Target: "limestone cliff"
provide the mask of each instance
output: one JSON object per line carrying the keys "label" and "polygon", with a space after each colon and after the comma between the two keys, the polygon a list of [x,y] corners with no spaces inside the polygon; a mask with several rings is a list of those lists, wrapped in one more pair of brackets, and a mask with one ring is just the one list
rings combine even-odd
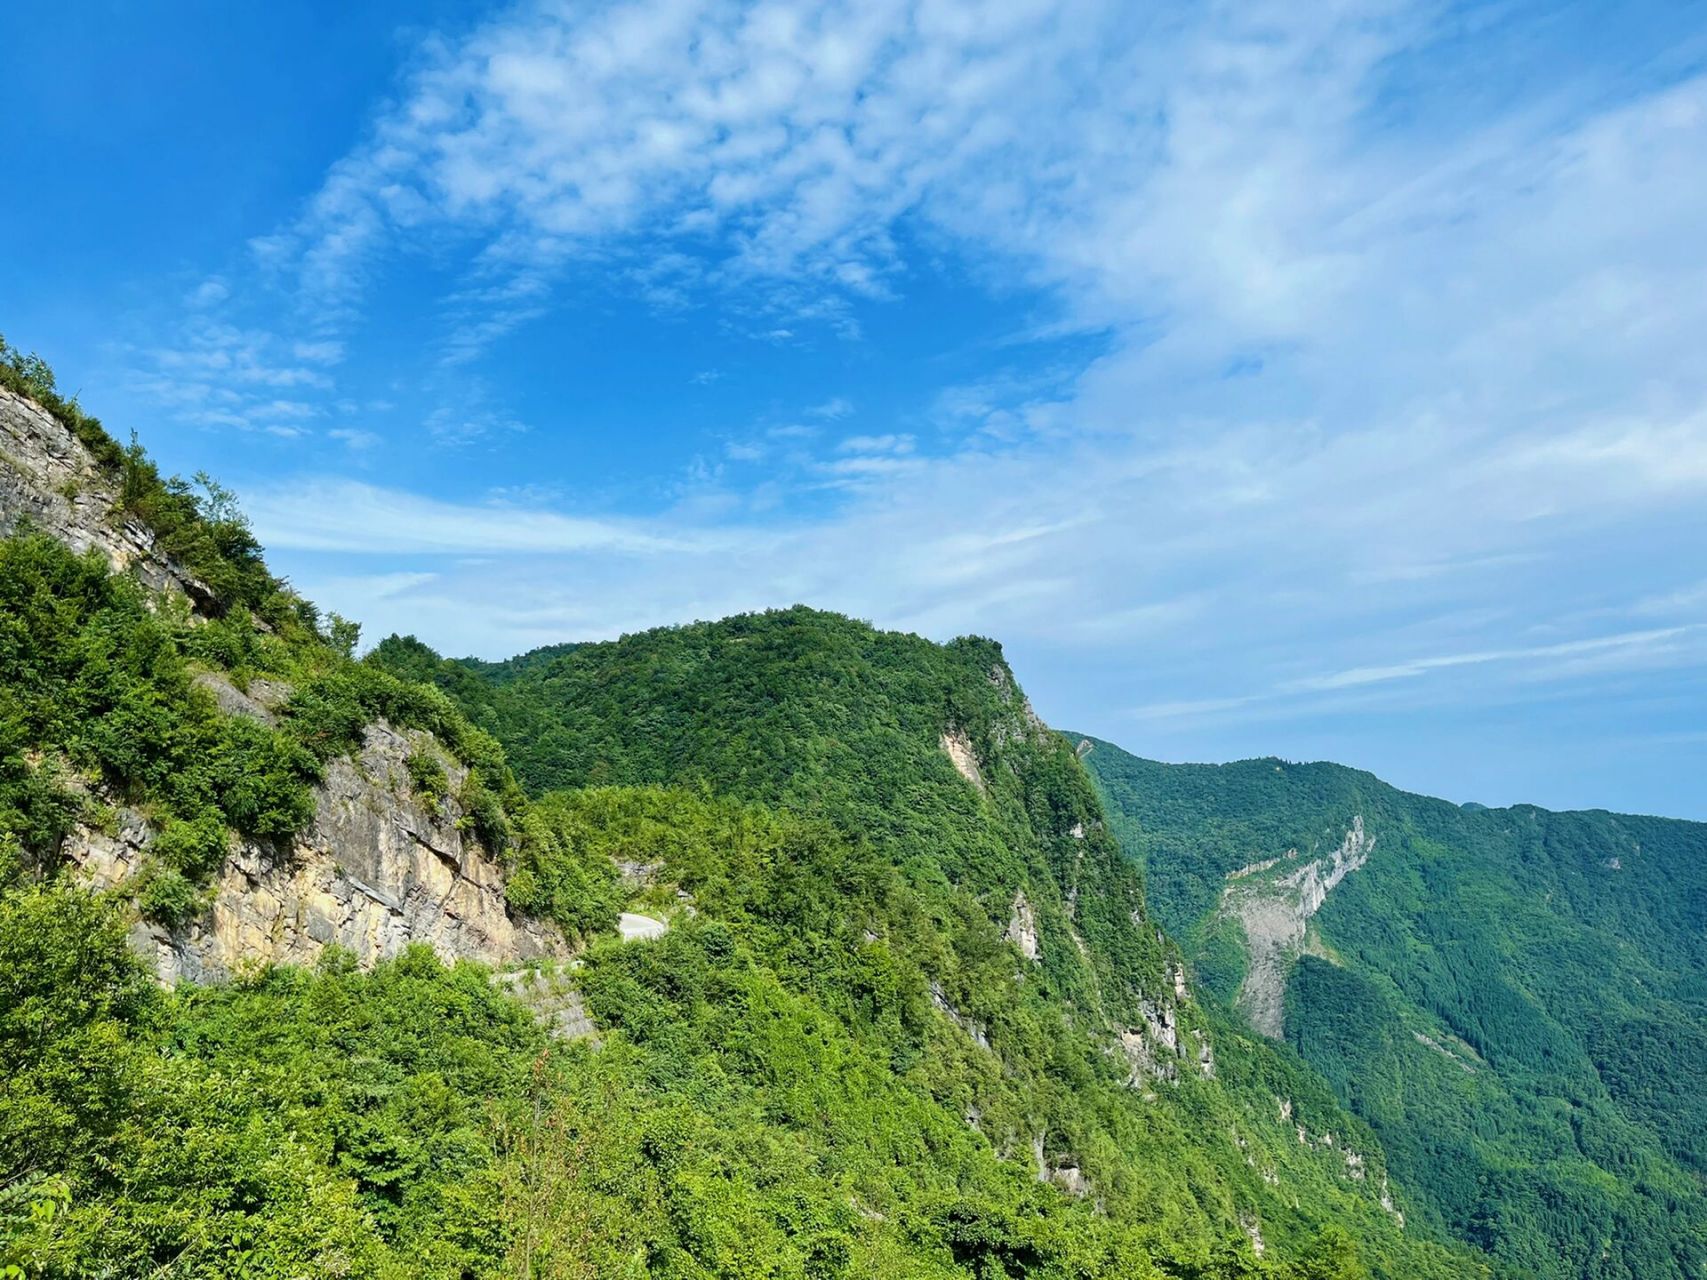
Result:
{"label": "limestone cliff", "polygon": [[[237,846],[214,884],[209,910],[184,928],[172,933],[157,924],[138,922],[132,938],[168,986],[182,980],[217,981],[262,962],[312,964],[328,945],[349,949],[363,965],[394,954],[413,941],[427,943],[446,958],[468,957],[494,964],[563,952],[562,941],[550,926],[512,917],[506,907],[503,870],[459,829],[456,800],[427,801],[411,792],[404,760],[413,752],[440,752],[454,794],[466,773],[425,733],[401,732],[381,723],[369,726],[360,753],[329,764],[310,825],[284,851],[245,841]],[[139,869],[152,835],[139,814],[121,809],[117,830],[80,829],[65,852],[90,882],[106,888],[121,885]]]}
{"label": "limestone cliff", "polygon": [[[468,771],[429,734],[368,725],[359,750],[329,763],[315,794],[313,819],[291,841],[275,846],[235,840],[200,916],[177,930],[139,921],[132,938],[164,982],[215,981],[268,962],[312,963],[328,945],[348,948],[363,965],[395,953],[411,942],[427,943],[442,955],[499,963],[565,951],[555,927],[511,916],[506,900],[504,870],[465,830],[456,800]],[[165,555],[146,524],[118,516],[118,481],[62,422],[29,400],[0,388],[0,535],[29,525],[81,552],[96,549],[117,570],[132,574],[153,591],[185,594],[197,605],[214,603],[207,587]],[[62,853],[91,884],[123,888],[140,869],[154,836],[142,812],[103,802],[101,826],[80,826],[66,841]],[[217,673],[198,676],[224,713],[270,721],[289,690],[277,682],[255,679],[245,691]],[[445,799],[424,799],[411,788],[407,759],[424,754],[439,758],[448,783]]]}
{"label": "limestone cliff", "polygon": [[1291,963],[1305,947],[1307,924],[1346,876],[1364,866],[1374,845],[1374,837],[1366,834],[1361,816],[1355,816],[1340,845],[1326,856],[1295,866],[1296,853],[1252,863],[1228,874],[1220,911],[1237,919],[1245,934],[1249,958],[1247,971],[1237,1002],[1256,1030],[1276,1040],[1282,1036],[1285,987]]}
{"label": "limestone cliff", "polygon": [[96,548],[116,570],[131,573],[151,589],[186,594],[199,606],[211,601],[210,589],[162,553],[151,530],[142,522],[119,515],[117,479],[101,467],[68,427],[34,402],[0,386],[0,534],[8,534],[26,522],[80,552]]}

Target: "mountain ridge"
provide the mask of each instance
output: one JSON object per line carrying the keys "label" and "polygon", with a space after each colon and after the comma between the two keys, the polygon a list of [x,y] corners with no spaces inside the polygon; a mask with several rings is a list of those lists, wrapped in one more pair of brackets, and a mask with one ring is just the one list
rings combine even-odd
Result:
{"label": "mountain ridge", "polygon": [[[993,641],[936,645],[805,609],[560,650],[498,682],[449,663],[430,687],[388,669],[388,657],[440,662],[399,642],[356,662],[354,624],[321,615],[270,575],[228,494],[161,479],[138,449],[111,449],[91,473],[116,481],[87,511],[103,522],[132,511],[162,549],[185,548],[206,599],[149,589],[99,547],[84,555],[27,526],[0,540],[0,626],[8,694],[0,724],[0,1260],[33,1275],[597,1275],[1358,1277],[1479,1275],[1475,1261],[1434,1234],[1406,1232],[1378,1143],[1299,1062],[1241,1033],[1192,991],[1068,744],[1036,720]],[[501,872],[504,917],[554,922],[580,953],[505,977],[389,933],[365,950],[303,903],[308,952],[268,934],[239,934],[233,964],[181,967],[179,991],[153,988],[128,950],[143,920],[175,937],[217,936],[221,901],[257,902],[252,849],[275,850],[281,870],[305,866],[301,832],[325,830],[332,871],[390,919],[403,898],[362,862],[390,840],[388,823],[321,821],[332,793],[408,820],[399,838],[441,866],[453,835],[478,844]],[[529,693],[536,675],[576,691],[517,757],[532,785],[525,793],[481,718]],[[112,441],[64,403],[42,409],[91,449]],[[124,845],[96,874],[70,866],[99,839]],[[668,927],[618,932],[629,907]],[[579,770],[568,790],[536,785],[552,770]],[[616,655],[598,691],[575,680]],[[50,380],[13,360],[8,382]]]}
{"label": "mountain ridge", "polygon": [[1226,905],[1249,884],[1272,896],[1300,864],[1323,855],[1354,822],[1366,826],[1376,845],[1322,902],[1277,965],[1284,1028],[1268,1023],[1334,1083],[1338,1097],[1379,1131],[1431,1217],[1512,1265],[1543,1276],[1690,1275],[1702,1266],[1704,1138],[1707,1125],[1689,1082],[1707,1068],[1707,944],[1707,824],[1594,810],[1467,807],[1395,789],[1367,772],[1327,763],[1293,764],[1270,757],[1218,766],[1157,764],[1097,739],[1080,739],[1124,849],[1143,867],[1157,915],[1181,941],[1202,984],[1236,1001],[1259,959],[1240,913]]}
{"label": "mountain ridge", "polygon": [[[923,821],[933,865],[960,866],[957,878],[976,888],[953,852],[972,836],[954,835],[954,816],[1004,806],[1042,818],[1044,865],[1035,869],[1058,880],[1043,894],[1037,879],[988,883],[976,910],[989,937],[997,930],[1029,963],[1026,914],[1040,916],[1043,959],[1073,965],[1101,949],[1079,937],[1074,902],[1096,906],[1105,920],[1154,929],[1145,910],[1107,912],[1103,894],[1076,895],[1071,876],[1088,850],[1113,851],[1100,815],[1085,797],[1011,805],[1012,752],[1044,746],[1046,767],[1083,779],[1070,743],[1035,720],[993,642],[970,637],[941,647],[902,633],[886,633],[835,615],[799,607],[644,632],[563,652],[519,682],[491,665],[440,659],[417,640],[391,637],[376,647],[372,659],[397,673],[437,682],[505,743],[521,774],[537,786],[585,783],[706,785],[772,801],[792,797],[805,809],[891,845],[902,867]],[[1163,1082],[1221,1069],[1212,1030],[1189,993],[1183,972],[1164,948],[1126,1014],[1131,1019],[1108,1044],[1131,1064],[1130,1085],[1160,1070]],[[981,1016],[947,983],[932,987],[932,999],[944,1016],[979,1043],[1010,1015]],[[1308,1141],[1272,1094],[1261,1105],[1291,1148],[1328,1152],[1336,1123],[1310,1122]],[[902,658],[921,652],[965,682],[957,694],[932,683],[931,669]],[[900,708],[878,693],[895,670],[914,695]],[[1369,1173],[1384,1211],[1395,1224],[1400,1214],[1378,1168]],[[916,782],[927,775],[951,805],[944,811],[923,802]],[[1095,998],[1069,975],[1057,979],[1077,1007],[1090,1008]],[[1343,1175],[1362,1178],[1363,1153],[1334,1157]],[[959,763],[945,740],[950,725],[965,734]],[[1248,1047],[1236,1055],[1240,1080],[1249,1082]],[[748,702],[749,687],[770,691],[770,701]],[[889,788],[909,796],[915,820]],[[849,721],[845,709],[857,703],[867,713]],[[886,768],[901,770],[893,784],[885,780]]]}
{"label": "mountain ridge", "polygon": [[[502,826],[503,772],[465,721],[394,686],[351,680],[361,671],[335,637],[343,620],[328,622],[269,573],[227,497],[210,482],[201,498],[159,476],[138,449],[121,450],[79,409],[0,388],[0,529],[24,531],[5,543],[6,609],[18,625],[7,655],[30,673],[13,688],[25,712],[20,731],[45,758],[14,777],[24,857],[68,860],[95,886],[127,888],[141,905],[132,940],[163,980],[226,978],[241,965],[280,961],[312,964],[327,946],[346,947],[367,964],[421,940],[444,954],[504,962],[564,949],[554,927],[512,918],[494,835]],[[223,754],[233,763],[221,776],[198,776],[198,767]],[[412,764],[436,773],[442,793],[429,796]]]}

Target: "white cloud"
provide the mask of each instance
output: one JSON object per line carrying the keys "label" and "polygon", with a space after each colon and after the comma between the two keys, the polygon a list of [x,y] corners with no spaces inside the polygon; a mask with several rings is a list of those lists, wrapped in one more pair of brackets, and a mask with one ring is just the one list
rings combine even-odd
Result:
{"label": "white cloud", "polygon": [[280,550],[465,555],[476,553],[567,554],[594,552],[661,555],[711,551],[720,544],[715,536],[683,537],[621,521],[568,516],[544,510],[528,510],[507,506],[479,507],[441,501],[349,480],[327,480],[262,491],[245,504],[263,542]]}
{"label": "white cloud", "polygon": [[1417,658],[1392,665],[1354,668],[1295,681],[1288,687],[1287,692],[1323,691],[1420,677],[1436,671],[1494,663],[1537,663],[1552,659],[1575,659],[1588,655],[1616,654],[1622,662],[1634,653],[1645,654],[1684,635],[1689,628],[1674,627],[1648,630],[1526,648],[1447,654]]}
{"label": "white cloud", "polygon": [[[271,271],[292,272],[321,320],[348,327],[389,256],[425,245],[463,272],[445,306],[443,359],[467,362],[551,305],[571,273],[597,273],[673,312],[715,301],[727,330],[793,349],[818,332],[855,335],[856,310],[905,300],[939,253],[1004,292],[1047,300],[980,372],[923,395],[915,413],[836,440],[853,404],[837,395],[723,454],[766,472],[744,491],[711,462],[649,519],[567,519],[546,508],[493,510],[381,491],[317,491],[343,508],[318,525],[315,509],[273,498],[267,523],[290,547],[426,555],[526,551],[527,563],[445,570],[428,595],[410,595],[415,628],[482,651],[802,599],[902,626],[992,633],[1055,661],[1073,715],[1141,705],[1151,723],[1268,714],[1286,697],[1386,698],[1455,678],[1515,682],[1525,664],[1600,679],[1618,662],[1695,654],[1694,635],[1614,644],[1587,623],[1687,589],[1707,549],[1696,513],[1707,494],[1707,165],[1707,75],[1665,82],[1649,67],[1577,65],[1540,95],[1474,82],[1439,36],[1436,6],[1396,0],[1148,8],[1114,0],[980,4],[943,0],[632,1],[598,6],[519,5],[456,41],[431,42],[362,145],[335,166],[295,226],[255,247]],[[240,412],[220,398],[323,367],[250,359],[228,338],[170,372],[200,412]],[[443,438],[465,440],[516,425],[476,394],[428,423]],[[1044,339],[1096,334],[1096,359],[1033,351]]]}
{"label": "white cloud", "polygon": [[229,295],[229,287],[222,279],[215,277],[203,281],[186,296],[185,305],[193,309],[199,309],[214,306],[224,301]]}
{"label": "white cloud", "polygon": [[191,306],[170,343],[140,350],[129,379],[132,389],[180,421],[203,428],[228,428],[293,441],[311,434],[306,424],[327,411],[318,398],[330,393],[334,384],[322,366],[334,359],[337,344],[288,342],[269,330],[237,325],[230,321],[230,290],[222,280],[209,280],[192,294]]}
{"label": "white cloud", "polygon": [[380,435],[372,431],[356,428],[335,428],[327,432],[328,436],[345,444],[350,450],[359,452],[371,450],[379,446],[383,441]]}
{"label": "white cloud", "polygon": [[854,404],[846,398],[838,396],[825,401],[806,410],[809,416],[830,420],[839,420],[854,412]]}
{"label": "white cloud", "polygon": [[913,452],[916,440],[909,434],[892,433],[881,435],[859,435],[846,438],[838,446],[839,452],[866,454],[907,454]]}
{"label": "white cloud", "polygon": [[458,405],[442,405],[429,413],[424,424],[428,433],[436,442],[449,446],[467,445],[497,433],[525,433],[528,429],[526,424],[510,415],[485,404],[477,389],[471,394],[460,395]]}
{"label": "white cloud", "polygon": [[921,465],[918,460],[897,456],[879,456],[867,454],[840,459],[823,464],[823,470],[835,475],[894,475],[917,470]]}
{"label": "white cloud", "polygon": [[[868,295],[903,266],[894,231],[903,216],[999,275],[1053,291],[1071,325],[1111,327],[1120,337],[1074,404],[1098,423],[1129,430],[1137,402],[1151,424],[1233,368],[1263,368],[1262,388],[1293,379],[1291,398],[1353,414],[1449,379],[1467,413],[1521,385],[1528,404],[1498,406],[1505,413],[1561,404],[1637,367],[1673,371],[1707,312],[1698,225],[1707,179],[1697,161],[1707,130],[1707,80],[1690,80],[1592,115],[1569,92],[1485,119],[1399,128],[1381,117],[1392,66],[1427,56],[1436,16],[1431,5],[1388,0],[1144,10],[1115,0],[989,5],[951,0],[784,0],[762,5],[636,0],[597,8],[521,4],[456,43],[433,42],[366,144],[337,164],[295,228],[267,251],[293,260],[314,295],[353,303],[377,254],[447,230],[470,241],[470,282],[452,297],[451,358],[465,360],[548,306],[555,271],[577,261],[702,291],[762,282],[800,314],[837,315],[837,295]],[[1354,368],[1363,387],[1322,383]],[[773,341],[797,336],[793,322],[767,330]]]}
{"label": "white cloud", "polygon": [[304,341],[300,340],[292,343],[292,352],[297,359],[313,364],[335,364],[343,358],[344,344],[335,340],[320,340]]}
{"label": "white cloud", "polygon": [[1673,616],[1684,614],[1700,616],[1707,615],[1707,579],[1684,585],[1660,594],[1648,596],[1639,599],[1629,606],[1629,612],[1635,616]]}
{"label": "white cloud", "polygon": [[249,406],[246,412],[250,418],[298,420],[316,417],[322,412],[319,406],[300,401],[276,399]]}

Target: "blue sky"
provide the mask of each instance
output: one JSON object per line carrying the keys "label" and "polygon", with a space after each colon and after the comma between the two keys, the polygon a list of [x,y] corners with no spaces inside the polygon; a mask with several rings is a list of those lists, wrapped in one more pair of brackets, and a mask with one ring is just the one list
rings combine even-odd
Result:
{"label": "blue sky", "polygon": [[0,329],[47,356],[89,407],[179,471],[210,470],[240,490],[278,569],[377,638],[395,629],[480,656],[800,600],[941,638],[971,631],[999,637],[1044,717],[1164,759],[1329,758],[1450,799],[1707,815],[1707,8],[1700,4],[1155,3],[631,2],[504,6],[339,4],[22,5],[11,14],[0,69],[9,166],[0,212]]}

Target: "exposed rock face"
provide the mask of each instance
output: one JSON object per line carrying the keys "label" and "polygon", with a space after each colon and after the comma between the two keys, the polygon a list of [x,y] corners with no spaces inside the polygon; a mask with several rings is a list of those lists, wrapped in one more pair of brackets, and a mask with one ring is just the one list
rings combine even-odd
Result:
{"label": "exposed rock face", "polygon": [[[212,907],[203,917],[173,934],[156,925],[138,924],[134,939],[164,983],[220,981],[247,965],[270,962],[312,964],[327,946],[347,947],[363,965],[393,955],[412,942],[425,942],[447,959],[468,957],[495,964],[564,952],[563,940],[546,924],[512,917],[507,909],[502,869],[456,827],[461,814],[453,799],[430,805],[411,793],[404,761],[411,751],[443,752],[429,734],[399,732],[382,723],[369,726],[359,755],[332,762],[317,793],[314,819],[285,852],[246,842],[231,855],[215,883]],[[85,829],[68,842],[67,852],[91,882],[104,886],[122,883],[138,870],[151,836],[139,816],[126,814],[117,837]],[[453,795],[467,771],[444,756]]]}
{"label": "exposed rock face", "polygon": [[494,983],[522,1001],[553,1037],[562,1040],[587,1040],[596,1047],[600,1042],[599,1032],[586,1008],[585,1003],[574,977],[574,971],[582,962],[573,960],[566,962],[548,962],[535,966],[498,973],[493,976]]}
{"label": "exposed rock face", "polygon": [[1177,1067],[1165,1058],[1159,1062],[1151,1044],[1142,1031],[1128,1028],[1119,1034],[1119,1047],[1129,1069],[1126,1083],[1127,1087],[1137,1089],[1145,1088],[1151,1080],[1173,1081],[1178,1079]]}
{"label": "exposed rock face", "polygon": [[[132,939],[165,983],[219,980],[246,966],[271,962],[310,964],[331,944],[350,949],[363,964],[394,954],[411,942],[426,942],[446,958],[469,957],[496,964],[565,951],[554,927],[510,917],[502,868],[457,828],[461,813],[454,800],[430,804],[411,793],[405,761],[412,750],[438,754],[454,796],[467,773],[428,733],[403,733],[379,723],[368,728],[360,752],[328,765],[311,824],[285,848],[238,843],[211,888],[211,905],[201,918],[172,934],[157,925],[138,924]],[[32,401],[0,388],[0,536],[27,523],[79,552],[98,551],[115,570],[128,573],[154,592],[185,594],[198,607],[213,603],[209,589],[166,556],[147,527],[118,515],[119,481],[101,467],[71,430]],[[89,882],[105,887],[124,883],[141,868],[152,835],[141,814],[120,809],[115,831],[84,828],[68,839],[65,851]],[[280,683],[257,679],[241,690],[220,673],[197,675],[224,713],[272,723],[290,691]]]}
{"label": "exposed rock face", "polygon": [[143,523],[122,518],[117,512],[118,486],[67,427],[32,401],[0,387],[0,536],[11,532],[25,521],[81,553],[95,547],[115,569],[129,572],[151,589],[186,594],[199,605],[212,601],[209,589],[169,559],[158,547],[152,533]]}
{"label": "exposed rock face", "polygon": [[1038,1182],[1052,1183],[1074,1197],[1082,1198],[1090,1196],[1094,1188],[1081,1168],[1067,1157],[1052,1161],[1047,1155],[1045,1137],[1042,1133],[1036,1133],[1031,1138],[1031,1151],[1035,1177]]}
{"label": "exposed rock face", "polygon": [[946,1017],[969,1036],[980,1048],[988,1050],[990,1046],[987,1033],[984,1028],[973,1019],[956,1008],[949,1000],[942,986],[933,980],[929,985],[930,996],[934,1006]]}
{"label": "exposed rock face", "polygon": [[1001,694],[1012,710],[1012,716],[991,725],[991,734],[998,748],[1010,742],[1032,741],[1043,742],[1052,732],[1035,712],[1028,699],[1019,691],[1006,667],[1000,663],[992,665],[987,674],[988,680]]}
{"label": "exposed rock face", "polygon": [[1267,874],[1290,863],[1297,854],[1256,862],[1229,874],[1220,909],[1239,919],[1247,939],[1249,965],[1237,1002],[1255,1030],[1271,1038],[1282,1038],[1285,986],[1292,961],[1304,948],[1307,923],[1346,876],[1365,865],[1374,844],[1360,816],[1355,816],[1340,845],[1327,856],[1273,875]]}
{"label": "exposed rock face", "polygon": [[1405,1226],[1405,1214],[1396,1207],[1387,1177],[1384,1172],[1381,1177],[1379,1203],[1382,1208],[1394,1221],[1401,1231]]}
{"label": "exposed rock face", "polygon": [[193,675],[193,682],[210,693],[221,711],[228,715],[241,716],[272,727],[278,720],[278,710],[289,698],[292,689],[285,682],[262,678],[251,679],[245,689],[240,689],[223,673],[204,671]]}
{"label": "exposed rock face", "polygon": [[1026,959],[1035,963],[1039,962],[1040,956],[1038,930],[1034,911],[1023,890],[1016,893],[1008,926],[1004,936],[1009,941],[1015,944]]}
{"label": "exposed rock face", "polygon": [[1266,1250],[1266,1243],[1262,1235],[1260,1219],[1253,1213],[1241,1213],[1239,1221],[1251,1242],[1253,1254],[1259,1259],[1263,1257]]}
{"label": "exposed rock face", "polygon": [[987,789],[971,740],[964,730],[954,728],[941,732],[939,747],[947,754],[957,771],[982,793]]}
{"label": "exposed rock face", "polygon": [[1462,1054],[1449,1045],[1422,1032],[1413,1030],[1412,1035],[1417,1042],[1435,1051],[1454,1063],[1468,1074],[1474,1074],[1478,1067],[1466,1055],[1473,1054],[1473,1050],[1461,1041],[1456,1042],[1464,1049]]}
{"label": "exposed rock face", "polygon": [[1182,1035],[1176,1005],[1163,998],[1141,1001],[1139,1009],[1143,1026],[1124,1029],[1118,1037],[1118,1048],[1128,1067],[1127,1087],[1141,1089],[1153,1081],[1176,1083],[1180,1077],[1180,1063],[1190,1060],[1202,1076],[1213,1077],[1215,1071],[1212,1051],[1208,1041],[1198,1029],[1192,1027],[1190,1041]]}
{"label": "exposed rock face", "polygon": [[618,927],[619,933],[624,941],[644,941],[662,937],[670,928],[666,922],[636,913],[622,912],[619,918]]}
{"label": "exposed rock face", "polygon": [[1203,1031],[1192,1027],[1191,1034],[1196,1043],[1196,1063],[1199,1074],[1208,1079],[1214,1079],[1216,1075],[1216,1067],[1211,1043]]}

